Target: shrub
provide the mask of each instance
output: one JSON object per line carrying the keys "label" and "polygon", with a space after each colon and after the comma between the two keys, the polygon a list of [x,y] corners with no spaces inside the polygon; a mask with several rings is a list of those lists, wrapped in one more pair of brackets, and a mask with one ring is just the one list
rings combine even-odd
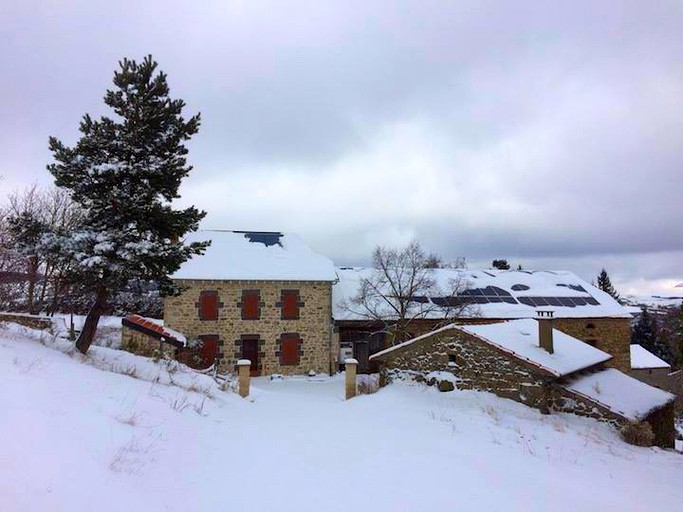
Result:
{"label": "shrub", "polygon": [[650,425],[647,422],[631,421],[620,430],[624,441],[632,445],[648,447],[653,445],[655,436]]}

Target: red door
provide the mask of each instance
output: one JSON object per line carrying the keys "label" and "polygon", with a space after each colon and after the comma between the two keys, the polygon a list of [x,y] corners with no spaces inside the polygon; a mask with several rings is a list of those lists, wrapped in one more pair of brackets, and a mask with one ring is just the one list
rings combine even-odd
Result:
{"label": "red door", "polygon": [[251,361],[250,372],[250,376],[257,376],[260,374],[259,369],[259,352],[258,339],[242,339],[242,359],[247,359]]}
{"label": "red door", "polygon": [[208,368],[214,363],[218,354],[218,335],[203,335],[199,337],[202,342],[200,353],[202,368]]}

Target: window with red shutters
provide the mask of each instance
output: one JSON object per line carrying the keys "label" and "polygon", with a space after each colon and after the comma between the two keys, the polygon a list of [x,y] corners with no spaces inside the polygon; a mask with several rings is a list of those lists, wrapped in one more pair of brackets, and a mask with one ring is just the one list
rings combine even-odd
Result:
{"label": "window with red shutters", "polygon": [[258,320],[260,317],[260,294],[259,290],[244,290],[242,293],[242,300],[241,304],[242,312],[242,319],[247,320]]}
{"label": "window with red shutters", "polygon": [[299,310],[300,306],[299,295],[299,290],[282,290],[281,295],[281,318],[290,320],[293,319],[299,319]]}
{"label": "window with red shutters", "polygon": [[216,291],[201,291],[199,298],[198,308],[199,310],[199,316],[201,320],[218,320],[218,307],[219,309],[218,294]]}
{"label": "window with red shutters", "polygon": [[284,366],[291,365],[295,366],[299,364],[300,356],[300,345],[301,341],[298,334],[282,334],[280,340],[280,363]]}

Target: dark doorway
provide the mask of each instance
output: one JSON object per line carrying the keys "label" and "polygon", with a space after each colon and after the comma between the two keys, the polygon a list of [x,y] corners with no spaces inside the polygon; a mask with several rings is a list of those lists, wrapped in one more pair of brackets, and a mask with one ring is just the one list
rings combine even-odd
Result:
{"label": "dark doorway", "polygon": [[259,342],[258,338],[242,338],[241,342],[242,344],[242,353],[241,358],[251,360],[250,373],[251,376],[260,376],[259,365]]}

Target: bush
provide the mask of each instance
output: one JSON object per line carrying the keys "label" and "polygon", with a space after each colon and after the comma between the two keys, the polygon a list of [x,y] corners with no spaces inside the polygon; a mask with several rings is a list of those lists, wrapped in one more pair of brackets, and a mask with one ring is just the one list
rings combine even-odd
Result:
{"label": "bush", "polygon": [[620,430],[624,441],[632,445],[648,447],[653,445],[654,443],[655,436],[649,423],[645,422],[631,421]]}

